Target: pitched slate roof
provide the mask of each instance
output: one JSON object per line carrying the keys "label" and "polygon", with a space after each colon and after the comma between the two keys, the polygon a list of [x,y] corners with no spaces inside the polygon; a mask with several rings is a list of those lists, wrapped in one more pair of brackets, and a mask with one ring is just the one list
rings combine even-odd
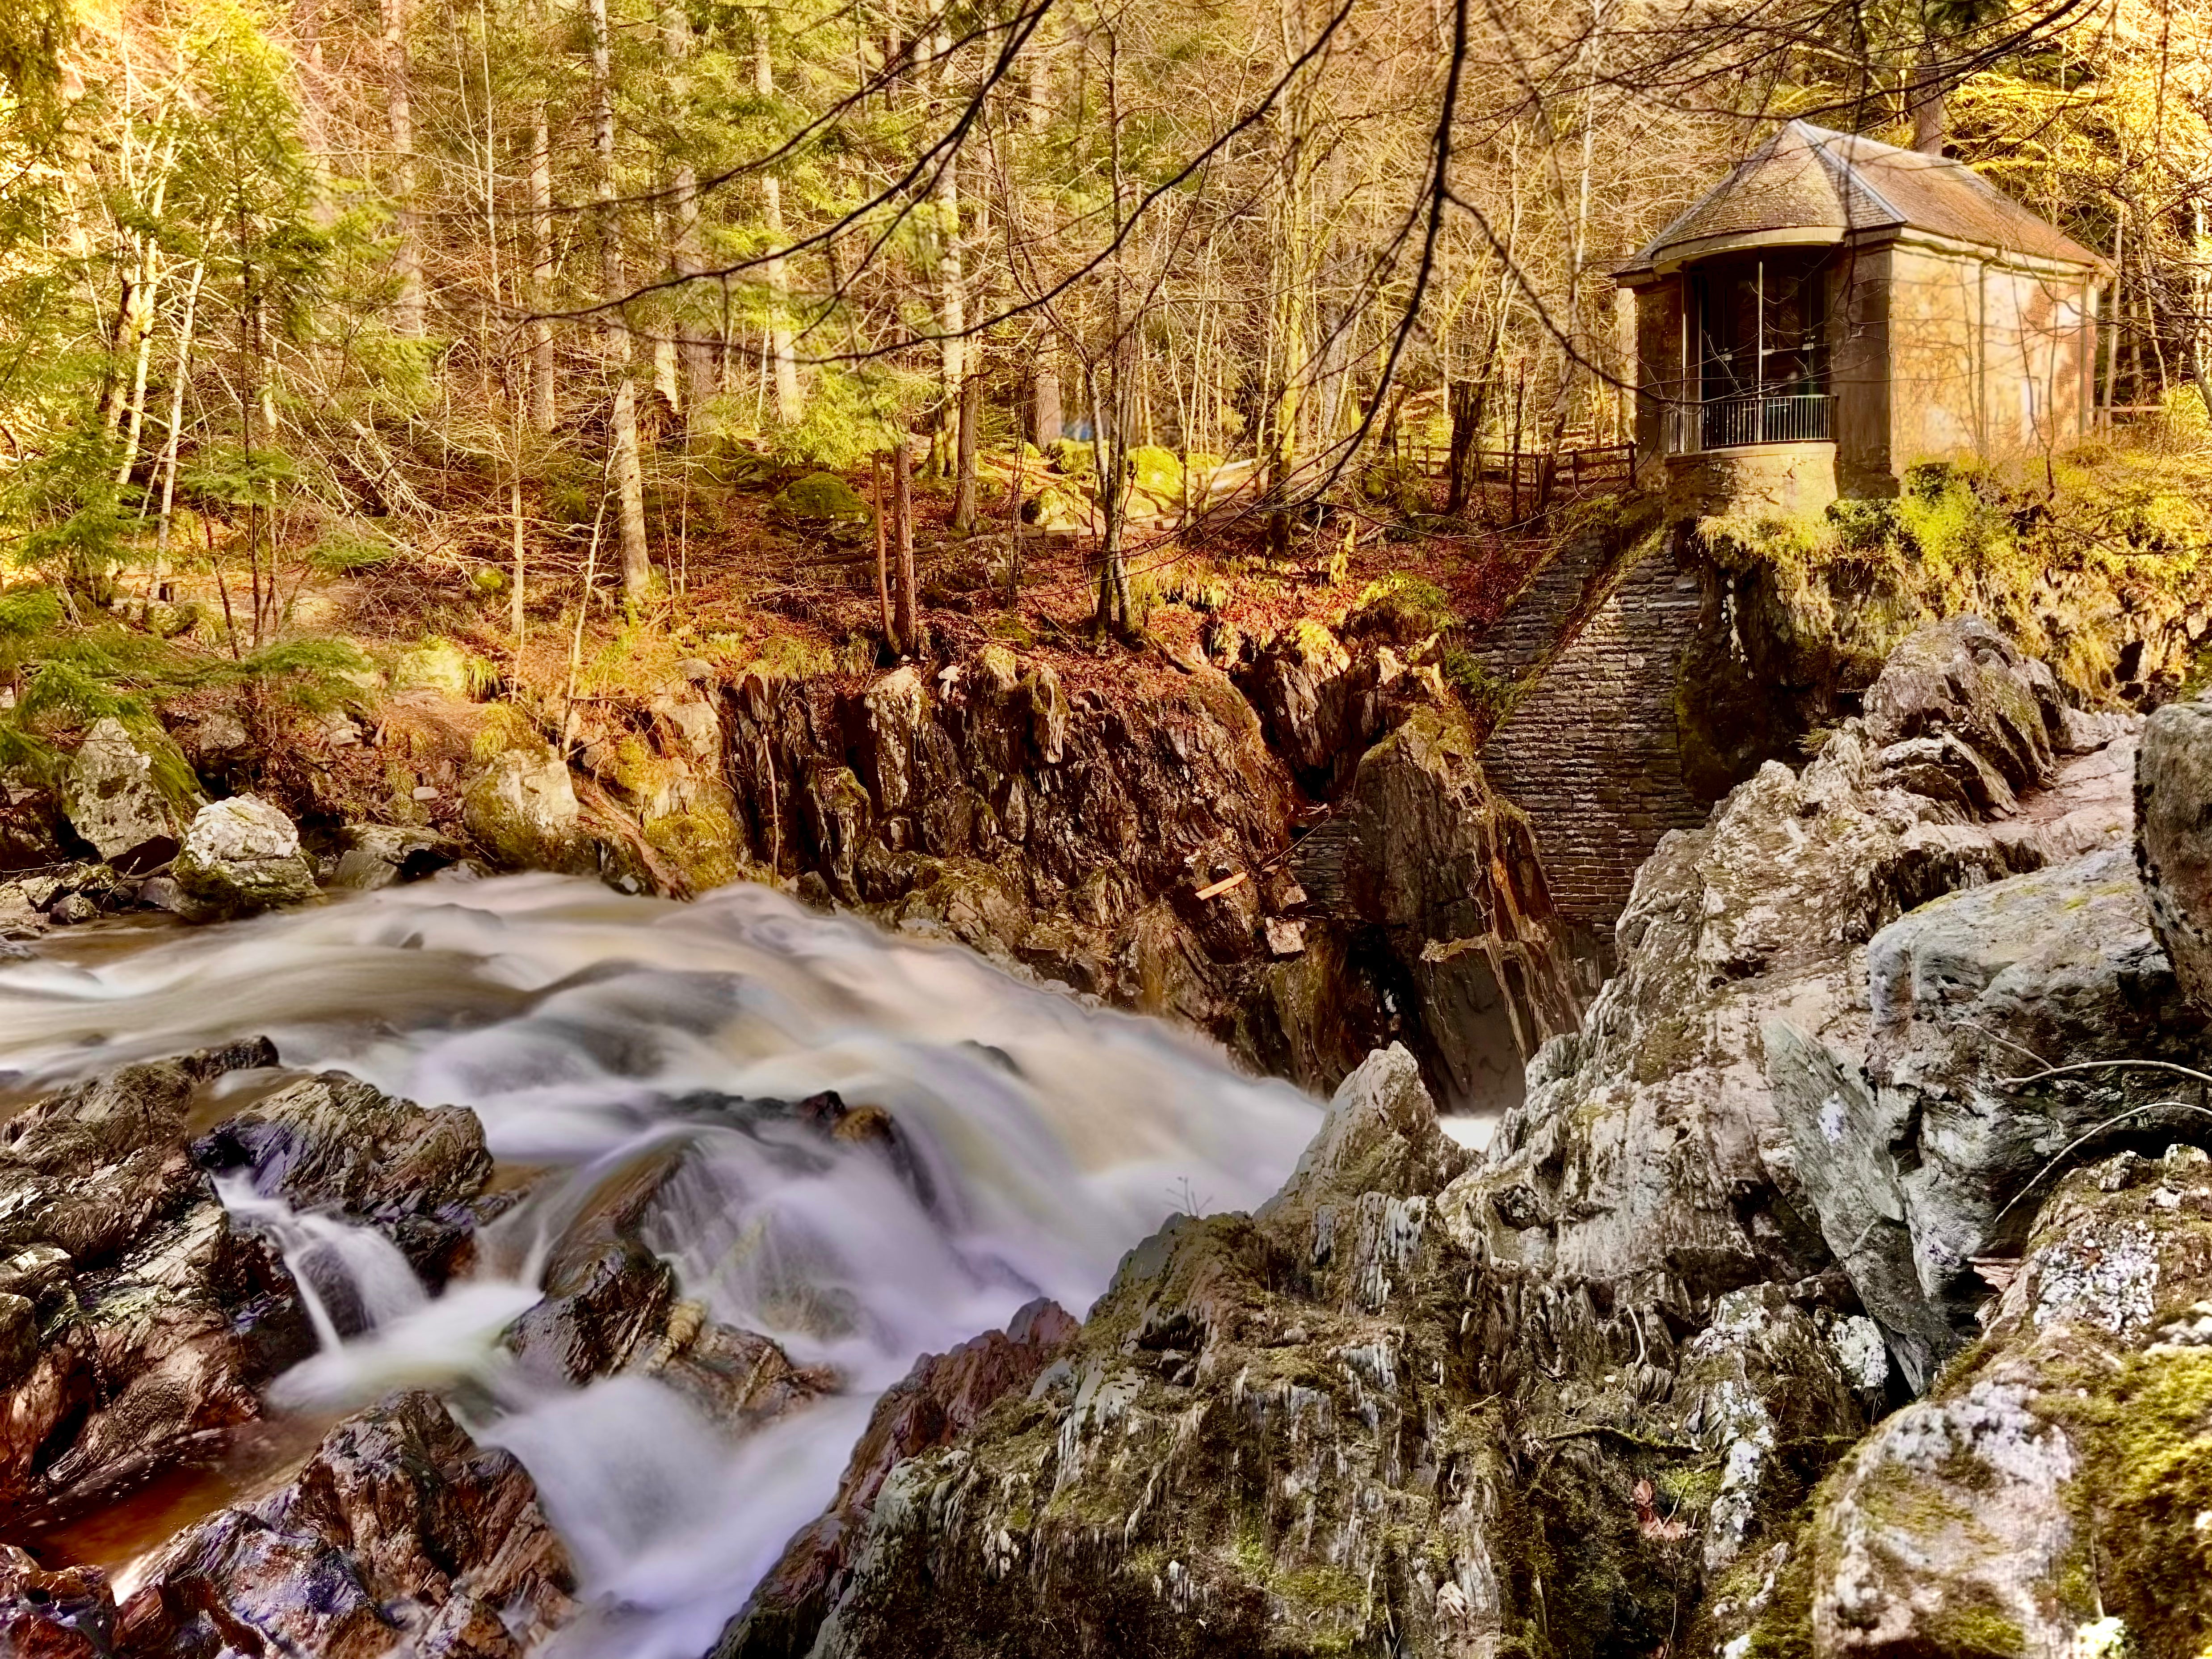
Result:
{"label": "pitched slate roof", "polygon": [[1650,270],[1667,251],[1708,238],[1791,229],[1846,231],[1911,228],[1978,245],[2082,265],[2102,266],[2104,260],[1958,162],[1792,120],[1732,170],[1729,175],[1665,228],[1618,275],[1632,276]]}

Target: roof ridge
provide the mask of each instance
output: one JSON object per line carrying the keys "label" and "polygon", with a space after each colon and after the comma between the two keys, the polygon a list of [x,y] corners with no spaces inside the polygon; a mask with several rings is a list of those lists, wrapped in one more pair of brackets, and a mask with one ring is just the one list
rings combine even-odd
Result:
{"label": "roof ridge", "polygon": [[[1887,218],[1869,223],[1907,223],[1910,218],[1867,178],[1850,156],[1825,143],[1815,143],[1812,147],[1825,169],[1842,176],[1837,186],[1848,227],[1855,229],[1860,228],[1852,212],[1851,191],[1862,191]],[[1858,135],[1828,134],[1838,139],[1855,138]]]}

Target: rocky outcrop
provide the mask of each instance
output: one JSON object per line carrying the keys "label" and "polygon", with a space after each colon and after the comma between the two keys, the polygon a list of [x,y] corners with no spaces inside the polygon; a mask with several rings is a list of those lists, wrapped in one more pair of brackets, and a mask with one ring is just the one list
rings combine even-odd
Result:
{"label": "rocky outcrop", "polygon": [[120,868],[145,871],[173,857],[193,806],[198,787],[188,764],[165,734],[137,732],[111,715],[94,723],[69,764],[62,793],[62,808],[75,835],[97,850],[102,860]]}
{"label": "rocky outcrop", "polygon": [[2188,995],[2201,1007],[2212,1011],[2212,703],[2201,699],[2169,704],[2153,714],[2144,727],[2136,775],[2136,856],[2155,933]]}
{"label": "rocky outcrop", "polygon": [[0,1517],[63,1508],[143,1477],[259,1412],[258,1385],[313,1346],[291,1279],[273,1248],[232,1225],[206,1175],[193,1165],[183,1142],[187,1111],[198,1085],[222,1073],[274,1062],[265,1042],[124,1068],[33,1103],[0,1127]]}
{"label": "rocky outcrop", "polygon": [[1448,1245],[1427,1223],[1431,1200],[1468,1156],[1441,1135],[1411,1054],[1396,1048],[1366,1062],[1340,1091],[1326,1125],[1285,1192],[1257,1217],[1179,1218],[1131,1255],[1081,1330],[1032,1384],[1004,1395],[963,1443],[893,1466],[846,1553],[818,1628],[799,1618],[812,1579],[771,1579],[762,1598],[799,1593],[784,1607],[757,1604],[726,1634],[717,1657],[809,1651],[816,1656],[1143,1651],[1164,1654],[1356,1650],[1391,1626],[1421,1651],[1438,1630],[1496,1631],[1503,1591],[1494,1534],[1501,1461],[1480,1417],[1450,1410],[1454,1314],[1432,1297],[1455,1281]]}
{"label": "rocky outcrop", "polygon": [[1054,1304],[1040,1300],[1024,1308],[1004,1332],[989,1332],[946,1355],[927,1355],[878,1401],[824,1515],[794,1538],[719,1644],[717,1654],[775,1655],[803,1659],[845,1588],[848,1575],[886,1479],[901,1462],[951,1443],[974,1429],[989,1407],[1017,1390],[1026,1390],[1055,1358],[1077,1329],[1076,1322]]}
{"label": "rocky outcrop", "polygon": [[[2021,1080],[2051,1060],[2188,1056],[2198,1034],[2125,866],[2127,732],[2095,728],[2042,694],[2042,674],[1963,623],[1920,640],[1801,773],[1772,764],[1732,793],[1704,830],[1670,836],[1643,873],[1621,930],[1622,965],[1577,1033],[1553,1040],[1480,1164],[1441,1136],[1417,1064],[1396,1048],[1360,1066],[1285,1191],[1253,1217],[1180,1218],[1133,1253],[1060,1357],[957,1439],[896,1462],[862,1519],[824,1520],[793,1572],[726,1633],[720,1654],[1393,1653],[1449,1655],[2052,1653],[2078,1637],[2079,1517],[2058,1525],[2037,1480],[2057,1389],[2120,1388],[2110,1355],[2081,1373],[2039,1358],[2005,1370],[2014,1309],[2127,1307],[2130,1341],[2194,1342],[2196,1315],[2135,1288],[2138,1239],[2122,1224],[2078,1237],[2060,1178],[2111,1133],[2171,1139],[2197,1109],[2156,1108],[2148,1079],[2119,1067]],[[1382,917],[1418,912],[1418,872],[1387,855],[1363,866],[1352,838],[1333,878]],[[2199,1297],[2204,1230],[2179,1175],[2149,1197],[2196,1266],[2163,1266],[2174,1297]],[[2161,1548],[2203,1504],[2162,1486],[2139,1511]],[[1948,1372],[1997,1284],[2011,1278],[1989,1341]],[[1376,833],[1419,835],[1419,815],[1383,791]],[[1361,764],[1426,740],[1418,714]]]}
{"label": "rocky outcrop", "polygon": [[1388,735],[1360,756],[1331,818],[1300,841],[1291,864],[1316,914],[1333,923],[1373,961],[1388,964],[1385,988],[1402,1009],[1401,1035],[1415,1046],[1442,1107],[1448,1111],[1498,1112],[1522,1100],[1522,1058],[1577,1024],[1580,1005],[1552,911],[1542,866],[1528,822],[1486,785],[1474,727],[1456,705],[1439,699],[1417,707]]}
{"label": "rocky outcrop", "polygon": [[172,867],[172,876],[195,921],[242,916],[303,901],[316,892],[315,874],[301,854],[297,828],[278,807],[253,795],[239,795],[203,806],[189,825]]}
{"label": "rocky outcrop", "polygon": [[[1054,668],[993,646],[930,677],[912,664],[851,690],[750,677],[729,693],[722,720],[744,861],[793,879],[818,902],[860,906],[902,930],[959,940],[1115,1002],[1176,1017],[1212,1034],[1266,1069],[1327,1089],[1376,1046],[1401,1037],[1421,1055],[1437,1087],[1455,1107],[1497,1106],[1516,1092],[1520,1048],[1572,1024],[1575,997],[1527,831],[1484,786],[1462,715],[1431,666],[1413,669],[1374,641],[1347,650],[1324,629],[1304,629],[1297,696],[1285,689],[1289,646],[1259,647],[1258,667],[1236,658],[1240,683],[1196,660],[1150,671],[1143,696],[1066,691]],[[1438,867],[1409,911],[1370,911],[1364,896],[1314,892],[1289,859],[1294,838],[1329,817],[1359,817],[1353,830],[1325,823],[1333,869],[1358,840],[1358,860],[1429,859]],[[1364,755],[1418,711],[1423,731],[1361,771]],[[1307,804],[1308,790],[1340,793],[1327,811]]]}
{"label": "rocky outcrop", "polygon": [[1928,1397],[1894,1414],[1847,1459],[1822,1493],[1802,1541],[1805,1603],[1778,1608],[1768,1626],[1805,1619],[1820,1659],[1872,1656],[1999,1654],[2060,1659],[2091,1653],[2195,1654],[2212,1640],[2212,1537],[2202,1518],[2212,1508],[2212,1159],[2196,1146],[2177,1146],[2158,1158],[2122,1156],[2068,1175],[2043,1212],[1972,1357]]}
{"label": "rocky outcrop", "polygon": [[194,1160],[214,1173],[242,1175],[260,1197],[279,1199],[297,1211],[331,1213],[373,1224],[394,1239],[418,1275],[434,1286],[444,1283],[483,1216],[479,1200],[493,1170],[479,1120],[465,1107],[425,1108],[390,1097],[343,1073],[297,1079],[258,1099],[246,1111],[222,1122],[192,1146]]}

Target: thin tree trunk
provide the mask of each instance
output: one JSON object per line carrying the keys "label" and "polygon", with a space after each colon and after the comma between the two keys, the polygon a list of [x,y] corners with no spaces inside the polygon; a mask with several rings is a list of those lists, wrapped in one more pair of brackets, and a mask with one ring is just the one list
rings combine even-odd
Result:
{"label": "thin tree trunk", "polygon": [[[716,369],[713,341],[696,315],[702,296],[689,283],[677,291],[681,317],[678,326],[682,392],[680,404],[689,428],[697,422],[703,404],[715,394]],[[706,269],[700,246],[696,170],[688,156],[679,156],[673,164],[670,190],[671,264],[677,276],[693,276]],[[684,6],[667,0],[660,12],[662,46],[671,67],[670,98],[678,112],[689,118],[690,101],[689,64],[693,40]]]}
{"label": "thin tree trunk", "polygon": [[[532,109],[528,173],[529,218],[531,245],[531,305],[534,316],[530,325],[532,424],[538,433],[550,434],[557,425],[557,366],[553,325],[544,314],[550,307],[555,273],[550,132],[546,106],[541,100]],[[534,33],[543,33],[541,0],[532,0],[531,16]]]}
{"label": "thin tree trunk", "polygon": [[1948,90],[1937,69],[1939,49],[1935,40],[1925,43],[1906,92],[1912,127],[1912,149],[1925,155],[1942,155],[1948,136]]}
{"label": "thin tree trunk", "polygon": [[1024,546],[1023,499],[1026,452],[1018,443],[1015,447],[1007,505],[1009,525],[1009,551],[1006,577],[1006,604],[1010,610],[1018,605],[1021,583]]}
{"label": "thin tree trunk", "polygon": [[173,499],[180,444],[181,427],[198,300],[205,275],[204,262],[194,263],[184,314],[179,325],[177,363],[175,368],[167,430],[161,462],[162,480],[154,577],[155,593],[158,599],[164,577],[172,529]]}
{"label": "thin tree trunk", "polygon": [[[641,453],[631,334],[619,308],[609,312],[605,334],[616,377],[611,425],[611,465],[618,493],[620,545],[624,595],[631,603],[641,603],[649,595],[652,574],[644,522]],[[606,0],[587,0],[593,82],[597,203],[602,268],[602,299],[619,301],[627,286],[614,203],[616,126],[611,82],[611,46]]]}
{"label": "thin tree trunk", "polygon": [[417,185],[407,39],[409,0],[380,0],[382,35],[382,65],[392,167],[394,269],[399,283],[393,311],[394,330],[404,337],[421,338],[426,327],[424,272],[415,199]]}
{"label": "thin tree trunk", "polygon": [[1048,361],[1039,363],[1032,382],[1032,440],[1041,450],[1062,438],[1064,423],[1060,380],[1056,368]]}
{"label": "thin tree trunk", "polygon": [[955,534],[964,536],[973,532],[977,514],[976,464],[983,410],[983,381],[981,374],[970,374],[962,386],[957,458],[955,500],[951,526]]}
{"label": "thin tree trunk", "polygon": [[[1121,548],[1127,439],[1124,404],[1127,389],[1125,301],[1126,266],[1121,242],[1117,240],[1113,254],[1109,286],[1109,407],[1102,407],[1097,393],[1095,369],[1086,374],[1086,391],[1093,414],[1093,443],[1104,523],[1101,550],[1101,573],[1094,624],[1099,631],[1127,632],[1131,623],[1128,587]],[[1117,232],[1122,222],[1123,193],[1118,83],[1118,36],[1109,31],[1106,40],[1108,139],[1112,222]]]}
{"label": "thin tree trunk", "polygon": [[[781,252],[786,235],[781,198],[781,179],[769,172],[762,179],[763,223],[773,252],[763,268],[769,292],[768,343],[773,361],[777,416],[787,425],[797,422],[804,414],[804,397],[797,370],[790,319],[788,273]],[[755,89],[763,101],[775,95],[769,30],[770,9],[763,6],[755,23]]]}
{"label": "thin tree trunk", "polygon": [[[941,471],[953,446],[957,408],[967,372],[966,290],[961,232],[961,208],[958,183],[958,151],[945,153],[933,190],[937,216],[939,341],[941,394],[939,417],[933,444],[933,462]],[[936,39],[938,106],[942,110],[951,73],[950,36],[941,30]]]}
{"label": "thin tree trunk", "polygon": [[907,433],[898,433],[893,450],[893,466],[897,568],[896,624],[899,648],[904,655],[917,650],[916,587],[914,542],[914,515],[911,485],[911,461]]}

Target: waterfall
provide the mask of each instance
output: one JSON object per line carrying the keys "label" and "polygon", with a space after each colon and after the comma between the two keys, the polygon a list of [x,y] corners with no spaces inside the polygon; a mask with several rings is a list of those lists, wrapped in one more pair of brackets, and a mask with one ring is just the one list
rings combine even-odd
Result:
{"label": "waterfall", "polygon": [[[855,920],[815,915],[764,887],[734,886],[688,904],[623,896],[578,879],[535,876],[418,884],[222,927],[52,943],[37,960],[0,966],[0,1059],[27,1085],[258,1033],[273,1037],[288,1067],[349,1070],[394,1096],[473,1109],[503,1170],[538,1175],[526,1200],[483,1232],[472,1274],[429,1297],[382,1236],[225,1187],[233,1212],[276,1238],[310,1302],[322,1350],[272,1387],[275,1406],[349,1409],[397,1385],[441,1386],[477,1436],[520,1457],[577,1560],[587,1614],[554,1644],[562,1655],[696,1659],[793,1533],[827,1501],[874,1397],[923,1353],[952,1348],[1043,1293],[1079,1315],[1107,1285],[1119,1257],[1176,1211],[1250,1209],[1280,1185],[1319,1121],[1318,1103],[1287,1085],[1242,1075],[1198,1038],[1024,981],[962,948],[905,940]],[[711,1317],[775,1338],[797,1362],[834,1369],[841,1392],[736,1440],[653,1377],[624,1374],[569,1389],[526,1379],[508,1362],[499,1333],[538,1297],[538,1273],[561,1234],[641,1160],[676,1158],[641,1234]],[[889,1119],[897,1156],[826,1135],[774,1106],[829,1091]],[[234,1075],[218,1091],[262,1086]]]}

